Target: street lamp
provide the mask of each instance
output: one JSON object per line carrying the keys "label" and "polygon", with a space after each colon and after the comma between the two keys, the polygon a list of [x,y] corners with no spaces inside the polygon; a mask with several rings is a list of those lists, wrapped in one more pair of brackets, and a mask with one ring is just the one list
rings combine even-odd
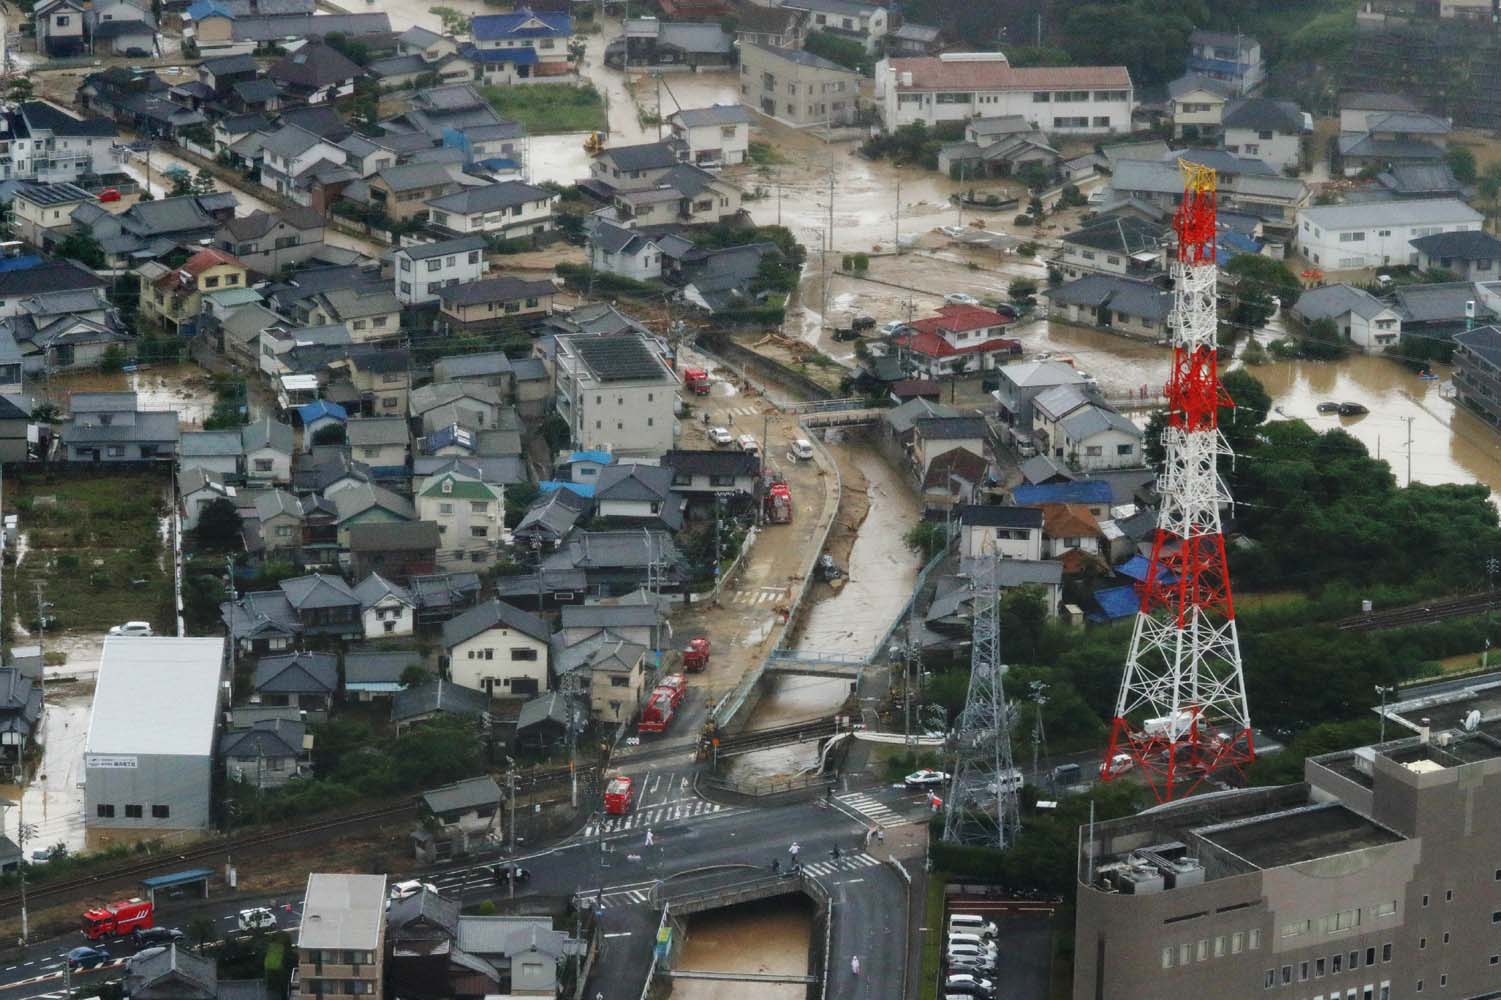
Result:
{"label": "street lamp", "polygon": [[1396,686],[1390,686],[1376,685],[1375,690],[1381,698],[1380,719],[1380,738],[1379,742],[1385,742],[1386,706],[1386,698],[1388,694],[1395,694],[1398,690]]}

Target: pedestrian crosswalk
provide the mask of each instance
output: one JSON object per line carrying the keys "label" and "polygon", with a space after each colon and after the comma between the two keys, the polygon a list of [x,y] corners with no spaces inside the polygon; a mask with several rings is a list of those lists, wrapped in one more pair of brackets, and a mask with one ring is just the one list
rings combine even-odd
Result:
{"label": "pedestrian crosswalk", "polygon": [[759,415],[761,411],[756,405],[744,405],[742,406],[726,409],[724,413],[735,416],[750,416]]}
{"label": "pedestrian crosswalk", "polygon": [[861,853],[854,855],[845,855],[837,860],[831,859],[824,861],[803,864],[802,872],[816,876],[823,876],[843,871],[853,871],[881,864],[878,859],[866,853]]}
{"label": "pedestrian crosswalk", "polygon": [[639,905],[648,902],[650,893],[645,889],[632,889],[623,891],[607,892],[602,895],[597,895],[585,901],[596,910],[603,910],[615,906]]}
{"label": "pedestrian crosswalk", "polygon": [[765,605],[787,600],[789,595],[787,588],[775,587],[762,587],[758,589],[735,591],[731,598],[732,603],[746,605]]}
{"label": "pedestrian crosswalk", "polygon": [[636,829],[645,830],[655,826],[668,824],[690,818],[713,815],[724,810],[725,806],[700,799],[682,799],[677,801],[658,806],[641,809],[624,816],[606,816],[587,825],[582,833],[585,838],[606,834],[618,833]]}
{"label": "pedestrian crosswalk", "polygon": [[889,828],[899,826],[908,822],[905,818],[882,802],[865,793],[855,792],[836,796],[838,801],[876,823],[880,828]]}

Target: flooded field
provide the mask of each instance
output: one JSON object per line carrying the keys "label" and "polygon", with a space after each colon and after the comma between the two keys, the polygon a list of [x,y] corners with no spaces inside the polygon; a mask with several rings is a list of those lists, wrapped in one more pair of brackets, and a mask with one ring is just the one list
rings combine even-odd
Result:
{"label": "flooded field", "polygon": [[94,685],[91,681],[63,684],[49,682],[41,738],[44,744],[43,758],[30,784],[23,791],[13,786],[0,785],[0,800],[22,801],[22,809],[3,809],[5,835],[16,841],[22,816],[30,831],[25,846],[26,854],[62,843],[71,851],[82,850],[85,845],[83,775],[83,756]]}
{"label": "flooded field", "polygon": [[[785,897],[691,916],[676,968],[702,971],[800,975],[809,974],[808,953],[813,917],[811,906],[802,896],[800,905]],[[806,985],[676,979],[672,991],[673,1000],[799,1000],[806,995]]]}
{"label": "flooded field", "polygon": [[69,400],[74,392],[132,391],[137,393],[140,409],[147,411],[177,410],[180,425],[201,426],[212,410],[214,403],[212,385],[204,370],[192,364],[153,367],[130,373],[80,373],[53,377],[40,383],[37,392],[39,398],[53,401],[66,412]]}

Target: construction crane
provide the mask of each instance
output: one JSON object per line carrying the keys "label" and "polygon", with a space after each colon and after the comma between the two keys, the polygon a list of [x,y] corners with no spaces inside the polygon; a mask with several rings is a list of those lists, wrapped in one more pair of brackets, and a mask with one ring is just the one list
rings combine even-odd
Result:
{"label": "construction crane", "polygon": [[1185,178],[1184,195],[1174,221],[1179,244],[1174,264],[1173,365],[1165,391],[1169,416],[1163,434],[1165,457],[1159,484],[1161,503],[1147,577],[1139,588],[1140,602],[1101,775],[1106,782],[1132,770],[1140,771],[1160,802],[1191,793],[1201,781],[1226,768],[1242,769],[1255,758],[1220,512],[1233,499],[1218,472],[1218,459],[1230,450],[1217,426],[1219,407],[1233,404],[1220,383],[1217,362],[1216,176],[1214,170],[1180,159]]}

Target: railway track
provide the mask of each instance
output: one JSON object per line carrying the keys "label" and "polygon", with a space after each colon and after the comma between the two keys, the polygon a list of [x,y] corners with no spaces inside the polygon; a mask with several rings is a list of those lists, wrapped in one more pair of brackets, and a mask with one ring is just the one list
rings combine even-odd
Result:
{"label": "railway track", "polygon": [[717,751],[719,757],[732,756],[830,737],[837,731],[835,719],[830,717],[797,724],[738,734],[720,739]]}
{"label": "railway track", "polygon": [[1343,631],[1372,631],[1409,625],[1423,624],[1484,613],[1496,606],[1495,594],[1481,593],[1430,601],[1423,604],[1354,616],[1336,622],[1336,627]]}
{"label": "railway track", "polygon": [[[41,899],[81,894],[102,888],[123,880],[164,873],[162,869],[171,869],[195,862],[219,858],[228,853],[241,852],[255,847],[304,837],[314,834],[415,813],[415,805],[410,800],[336,817],[331,817],[298,826],[188,846],[179,851],[161,853],[145,859],[59,881],[31,884],[27,890],[27,902],[33,906]],[[19,892],[0,897],[0,912],[9,912],[12,908],[19,909],[21,898]]]}

